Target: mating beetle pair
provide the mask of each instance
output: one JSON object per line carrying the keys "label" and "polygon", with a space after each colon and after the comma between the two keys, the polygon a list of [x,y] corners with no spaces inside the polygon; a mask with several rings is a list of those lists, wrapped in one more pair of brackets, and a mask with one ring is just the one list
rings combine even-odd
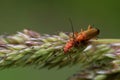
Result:
{"label": "mating beetle pair", "polygon": [[[77,33],[79,32],[74,32],[73,30],[73,37],[69,39],[69,40],[65,45],[63,49],[64,51],[64,53],[66,53],[73,47],[77,45],[79,45],[79,43],[86,42],[91,39],[97,37],[97,36],[100,32],[100,30],[96,28],[94,28],[90,25],[89,25],[87,30],[84,30],[84,32],[81,28],[81,32]],[[72,30],[73,28],[73,26],[71,20],[70,21],[72,26]]]}

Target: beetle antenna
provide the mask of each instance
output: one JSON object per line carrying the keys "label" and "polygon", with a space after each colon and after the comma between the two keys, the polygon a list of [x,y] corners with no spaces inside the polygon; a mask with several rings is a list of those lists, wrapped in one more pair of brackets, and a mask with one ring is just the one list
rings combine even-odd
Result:
{"label": "beetle antenna", "polygon": [[74,38],[75,38],[74,34],[74,30],[73,25],[71,18],[69,18],[69,21],[72,29],[73,37]]}

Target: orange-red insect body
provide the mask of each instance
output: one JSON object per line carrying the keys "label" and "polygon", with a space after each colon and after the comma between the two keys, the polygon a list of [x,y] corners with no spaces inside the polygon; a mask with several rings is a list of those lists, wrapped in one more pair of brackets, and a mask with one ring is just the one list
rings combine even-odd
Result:
{"label": "orange-red insect body", "polygon": [[64,47],[64,53],[68,52],[69,49],[73,47],[75,42],[73,41],[75,40],[69,40]]}
{"label": "orange-red insect body", "polygon": [[89,25],[87,30],[83,31],[82,32],[82,29],[80,33],[76,33],[72,34],[76,36],[75,37],[70,39],[65,45],[63,49],[65,54],[66,53],[74,46],[78,45],[80,45],[78,44],[84,42],[82,41],[86,42],[91,39],[96,37],[99,33],[99,29],[93,28]]}

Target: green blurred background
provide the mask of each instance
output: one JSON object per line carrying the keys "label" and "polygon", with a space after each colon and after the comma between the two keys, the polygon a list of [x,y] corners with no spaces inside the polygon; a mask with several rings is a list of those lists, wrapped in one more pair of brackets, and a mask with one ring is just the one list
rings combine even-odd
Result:
{"label": "green blurred background", "polygon": [[[118,0],[22,0],[10,0],[8,1],[4,0],[0,0],[0,34],[7,33],[12,34],[16,32],[16,31],[20,31],[24,29],[25,28],[31,29],[37,31],[41,33],[47,33],[54,34],[61,31],[70,32],[71,32],[71,29],[70,24],[68,21],[69,16],[72,20],[74,24],[74,27],[75,31],[79,31],[82,28],[87,28],[88,23],[89,24],[94,25],[94,27],[99,28],[101,32],[100,36],[98,37],[103,38],[119,38],[120,30],[120,1]],[[74,73],[79,70],[79,66],[75,66],[71,68],[67,67],[60,70],[54,69],[50,70],[44,69],[38,70],[40,69],[34,69],[33,67],[21,68],[15,68],[5,69],[0,71],[0,80],[64,80],[68,78],[68,76],[72,75]]]}

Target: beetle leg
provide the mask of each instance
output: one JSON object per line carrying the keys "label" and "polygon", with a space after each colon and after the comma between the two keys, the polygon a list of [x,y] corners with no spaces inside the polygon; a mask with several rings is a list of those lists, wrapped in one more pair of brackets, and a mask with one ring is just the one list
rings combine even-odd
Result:
{"label": "beetle leg", "polygon": [[90,25],[88,25],[88,30],[92,29],[92,26]]}
{"label": "beetle leg", "polygon": [[83,31],[82,27],[80,32],[84,32]]}
{"label": "beetle leg", "polygon": [[78,32],[76,32],[74,33],[75,39],[78,35]]}

